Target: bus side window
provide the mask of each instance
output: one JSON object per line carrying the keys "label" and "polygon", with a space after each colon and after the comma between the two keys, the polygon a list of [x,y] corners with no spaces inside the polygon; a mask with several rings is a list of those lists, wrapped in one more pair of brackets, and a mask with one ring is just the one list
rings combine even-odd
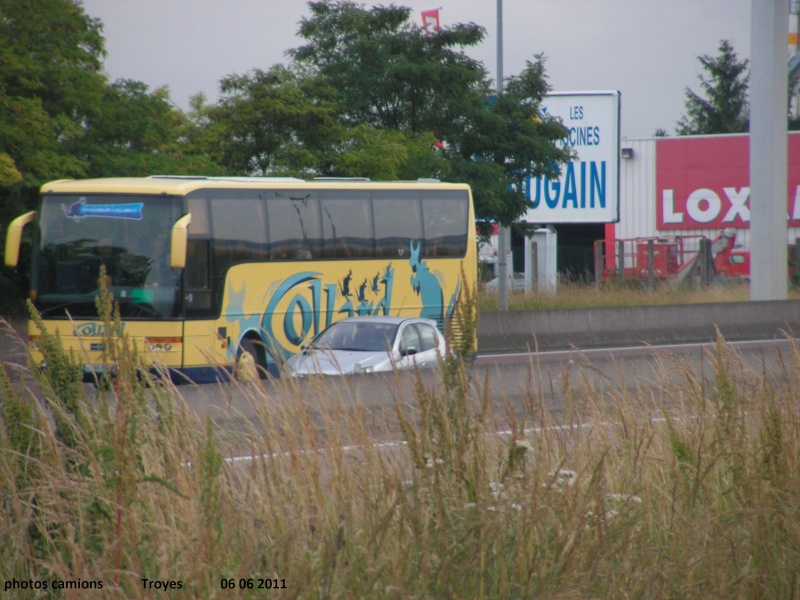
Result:
{"label": "bus side window", "polygon": [[329,258],[349,259],[356,258],[371,258],[375,256],[373,221],[369,192],[363,191],[349,191],[327,190],[321,200],[322,225],[324,240],[324,257]]}
{"label": "bus side window", "polygon": [[409,257],[411,241],[419,243],[423,236],[422,221],[422,214],[418,192],[410,191],[405,192],[383,191],[377,191],[372,194],[375,226],[376,258],[402,259]]}
{"label": "bus side window", "polygon": [[467,199],[463,194],[443,191],[434,193],[428,192],[423,195],[422,205],[425,239],[424,252],[427,257],[459,257],[466,254],[468,207]]}
{"label": "bus side window", "polygon": [[273,260],[307,260],[319,258],[321,254],[321,235],[319,204],[316,194],[304,192],[278,190],[280,191],[267,191],[268,230],[271,244],[269,257]]}
{"label": "bus side window", "polygon": [[225,282],[230,268],[237,264],[260,260],[264,260],[267,256],[268,243],[267,236],[266,211],[262,195],[254,190],[215,189],[208,191],[211,219],[213,246],[211,259],[212,275],[211,279],[212,305],[215,314],[219,313],[225,291]]}

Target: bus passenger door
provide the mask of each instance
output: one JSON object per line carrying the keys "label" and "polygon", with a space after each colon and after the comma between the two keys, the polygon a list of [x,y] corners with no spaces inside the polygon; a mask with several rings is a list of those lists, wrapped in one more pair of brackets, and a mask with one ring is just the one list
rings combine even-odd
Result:
{"label": "bus passenger door", "polygon": [[217,323],[219,312],[218,302],[215,301],[212,286],[212,245],[206,199],[202,197],[188,199],[188,208],[192,216],[186,247],[186,265],[184,269],[183,296],[184,318],[184,349],[183,368],[187,375],[195,381],[212,381],[223,377],[221,369],[231,363],[227,347],[226,333],[218,331]]}

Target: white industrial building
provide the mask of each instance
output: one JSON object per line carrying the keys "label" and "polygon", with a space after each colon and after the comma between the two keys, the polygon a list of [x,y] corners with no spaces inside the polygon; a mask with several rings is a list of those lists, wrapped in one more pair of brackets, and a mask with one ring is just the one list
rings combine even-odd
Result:
{"label": "white industrial building", "polygon": [[[745,134],[730,135],[664,137],[619,140],[618,220],[609,223],[587,222],[538,223],[544,227],[533,237],[536,242],[538,290],[552,290],[560,279],[595,280],[597,242],[603,240],[604,268],[609,272],[619,267],[618,242],[625,241],[625,265],[630,268],[637,240],[641,245],[651,238],[658,244],[676,240],[692,252],[696,252],[698,238],[715,239],[724,232],[735,234],[735,246],[738,251],[750,251],[749,210],[749,136]],[[800,132],[789,132],[788,137],[787,246],[793,245],[800,236]],[[512,241],[514,271],[519,275],[525,271],[530,282],[531,272],[526,263],[530,256],[531,241],[516,237]],[[523,285],[519,280],[514,287],[519,288]],[[483,254],[491,254],[491,246]]]}
{"label": "white industrial building", "polygon": [[[693,137],[626,139],[621,141],[619,222],[606,227],[606,240],[617,239],[702,235],[713,239],[728,227],[737,231],[737,243],[749,250],[749,222],[740,219],[740,214],[728,222],[720,222],[732,208],[727,203],[726,188],[735,188],[741,197],[748,194],[741,189],[748,187],[749,175],[748,165],[727,165],[729,180],[720,171],[726,167],[726,148],[736,145],[747,147],[748,134]],[[659,228],[659,210],[663,221],[666,186],[658,184],[659,169],[665,168],[659,161],[657,146],[676,142],[682,143],[690,147],[712,142],[722,150],[714,155],[696,157],[698,162],[688,164],[686,170],[694,170],[693,176],[687,173],[683,176],[703,187],[692,187],[689,193],[706,188],[720,199],[719,219],[710,219],[704,226],[692,227],[693,220],[687,218],[682,227]],[[793,147],[800,149],[800,132],[791,132],[789,136],[790,144],[787,204],[788,229],[787,244],[794,243],[800,232],[800,156],[791,152]],[[673,198],[672,215],[677,212],[675,201],[685,202],[687,198]]]}

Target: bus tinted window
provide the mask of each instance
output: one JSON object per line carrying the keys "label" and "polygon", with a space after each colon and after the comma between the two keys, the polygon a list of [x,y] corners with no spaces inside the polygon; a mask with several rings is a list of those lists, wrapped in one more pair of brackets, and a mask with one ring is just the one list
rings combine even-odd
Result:
{"label": "bus tinted window", "polygon": [[215,270],[222,273],[232,264],[268,259],[267,250],[266,227],[264,215],[264,205],[262,200],[255,198],[212,198],[210,201],[212,222],[215,242],[214,247]]}
{"label": "bus tinted window", "polygon": [[468,208],[466,196],[462,193],[454,192],[439,192],[434,194],[422,192],[422,206],[425,240],[425,256],[432,257],[447,257],[462,256],[466,253]]}
{"label": "bus tinted window", "polygon": [[[205,317],[212,316],[218,312],[218,307],[212,303],[211,236],[208,202],[204,192],[187,198],[187,208],[191,216],[191,222],[188,229],[189,235],[186,264],[184,272],[184,291],[185,315],[190,318]],[[224,273],[213,278],[219,289]]]}
{"label": "bus tinted window", "polygon": [[372,214],[369,192],[351,191],[327,191],[321,199],[321,207],[324,243],[324,257],[329,258],[369,258],[374,257],[374,244]]}
{"label": "bus tinted window", "polygon": [[411,191],[407,192],[387,192],[380,191],[373,194],[373,205],[375,228],[376,257],[398,258],[408,256],[410,240],[420,241],[423,237],[422,224],[422,213],[419,197],[419,193]]}
{"label": "bus tinted window", "polygon": [[209,221],[208,217],[207,202],[205,198],[189,198],[187,204],[189,213],[191,213],[191,222],[188,229],[189,235],[201,235],[207,237],[210,233]]}
{"label": "bus tinted window", "polygon": [[105,270],[104,284],[113,292],[123,318],[174,318],[180,313],[177,273],[168,268],[170,228],[182,212],[181,197],[110,193],[106,194],[71,194],[45,195],[40,208],[39,234],[35,246],[32,287],[37,290],[36,307],[45,317],[65,318],[68,314],[75,318],[98,318],[94,299],[98,291],[100,268]]}
{"label": "bus tinted window", "polygon": [[[210,257],[210,241],[206,239],[190,239],[187,245],[187,258],[185,272],[185,290],[186,312],[187,317],[202,316],[208,316],[216,313],[218,307],[212,304]],[[217,287],[221,289],[221,278],[215,278]]]}
{"label": "bus tinted window", "polygon": [[292,259],[315,259],[321,257],[322,239],[320,220],[319,203],[315,193],[300,191],[276,191],[268,190],[266,194],[268,214],[268,223],[270,242],[270,257],[275,260]]}
{"label": "bus tinted window", "polygon": [[267,241],[263,201],[257,198],[212,198],[211,203],[212,220],[215,240],[230,242],[239,242],[245,245],[257,254],[261,254]]}

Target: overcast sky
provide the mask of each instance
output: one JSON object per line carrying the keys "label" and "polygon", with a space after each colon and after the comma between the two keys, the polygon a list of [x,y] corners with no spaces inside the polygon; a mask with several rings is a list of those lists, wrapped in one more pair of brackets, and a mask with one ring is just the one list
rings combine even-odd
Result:
{"label": "overcast sky", "polygon": [[[730,40],[740,59],[750,58],[750,0],[503,0],[504,76],[515,75],[539,52],[547,57],[546,70],[554,91],[620,90],[622,99],[622,138],[650,137],[660,127],[672,134],[683,112],[686,86],[699,92],[700,54],[716,55],[721,39]],[[190,96],[203,91],[210,102],[217,102],[219,80],[230,74],[244,74],[255,68],[266,70],[274,64],[288,62],[284,52],[303,43],[296,35],[301,17],[308,15],[307,2],[299,0],[82,0],[87,14],[103,21],[107,54],[105,67],[110,78],[140,80],[152,88],[168,85],[173,101],[185,110]],[[442,25],[475,22],[488,30],[485,43],[466,51],[471,57],[481,60],[494,78],[497,71],[497,0],[407,0],[394,3],[412,8],[415,22],[421,23],[420,11],[439,7]],[[392,0],[379,0],[365,5],[390,4]]]}

